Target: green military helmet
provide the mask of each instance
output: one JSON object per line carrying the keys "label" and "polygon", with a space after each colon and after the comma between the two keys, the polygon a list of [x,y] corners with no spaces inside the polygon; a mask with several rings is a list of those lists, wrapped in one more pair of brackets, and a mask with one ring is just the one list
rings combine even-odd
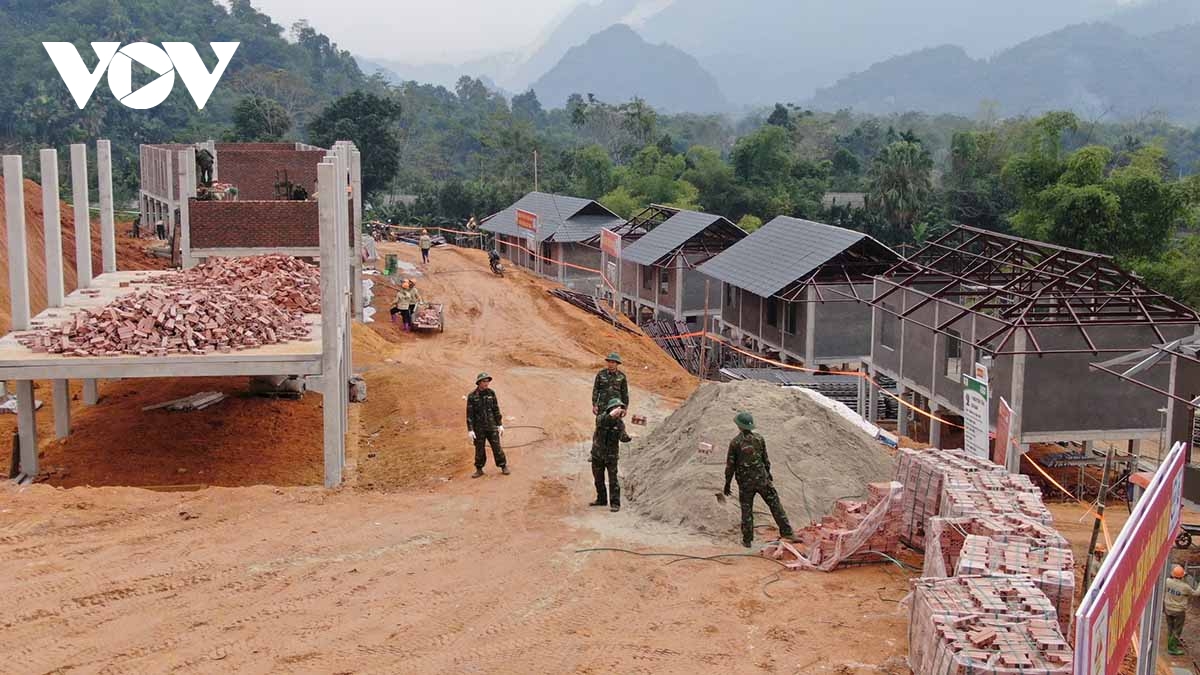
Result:
{"label": "green military helmet", "polygon": [[624,402],[619,398],[612,398],[608,403],[605,409],[606,411],[610,411],[616,408],[625,406]]}
{"label": "green military helmet", "polygon": [[490,382],[493,378],[486,372],[481,372],[476,376],[475,384],[479,384],[481,382],[486,380]]}
{"label": "green military helmet", "polygon": [[737,414],[735,418],[735,422],[739,429],[746,431],[752,431],[755,427],[754,419],[751,413],[746,411],[742,411]]}
{"label": "green military helmet", "polygon": [[621,358],[617,352],[612,352],[604,359],[609,362],[614,362],[621,365],[622,361]]}

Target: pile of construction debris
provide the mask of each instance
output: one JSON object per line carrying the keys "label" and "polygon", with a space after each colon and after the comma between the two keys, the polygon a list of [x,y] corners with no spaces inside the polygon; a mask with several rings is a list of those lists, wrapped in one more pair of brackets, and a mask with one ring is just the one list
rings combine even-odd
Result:
{"label": "pile of construction debris", "polygon": [[192,354],[223,353],[305,339],[312,331],[303,314],[320,311],[319,273],[316,268],[289,256],[265,256],[242,259],[217,259],[182,273],[152,277],[149,288],[119,297],[102,307],[78,312],[57,327],[42,327],[17,335],[18,342],[35,352],[84,357],[95,356]]}
{"label": "pile of construction debris", "polygon": [[1068,544],[1057,531],[1036,487],[1023,475],[1011,475],[1001,466],[954,451],[901,449],[896,478],[904,484],[899,534],[907,545],[925,549],[925,577],[914,582],[910,627],[909,664],[915,672],[936,672],[951,675],[984,672],[1000,675],[1035,672],[1050,675],[1070,672],[1071,651],[1064,636],[1069,634],[1074,602],[1074,561]]}
{"label": "pile of construction debris", "polygon": [[703,384],[687,401],[646,437],[635,442],[625,456],[629,474],[624,486],[631,507],[657,520],[709,534],[726,535],[738,531],[740,514],[737,500],[718,501],[716,495],[722,491],[728,444],[739,433],[732,419],[743,409],[753,413],[759,431],[766,441],[775,486],[795,528],[822,518],[836,501],[843,498],[867,498],[869,484],[890,480],[894,463],[884,447],[844,417],[817,403],[809,393],[752,381]]}
{"label": "pile of construction debris", "polygon": [[899,555],[901,550],[900,530],[903,487],[898,481],[883,483],[872,483],[867,486],[869,496],[866,501],[842,499],[836,502],[832,513],[821,520],[797,532],[798,544],[781,541],[770,544],[764,549],[764,554],[779,560],[790,569],[830,571],[841,565],[886,561]]}

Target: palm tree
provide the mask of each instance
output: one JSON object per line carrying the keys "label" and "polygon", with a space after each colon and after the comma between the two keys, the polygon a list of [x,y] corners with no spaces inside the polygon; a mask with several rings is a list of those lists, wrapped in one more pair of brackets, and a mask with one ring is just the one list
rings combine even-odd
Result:
{"label": "palm tree", "polygon": [[932,158],[920,144],[909,141],[896,141],[883,149],[875,159],[870,173],[870,201],[873,208],[878,208],[889,223],[901,230],[910,230],[919,218],[933,191],[931,174],[933,166]]}

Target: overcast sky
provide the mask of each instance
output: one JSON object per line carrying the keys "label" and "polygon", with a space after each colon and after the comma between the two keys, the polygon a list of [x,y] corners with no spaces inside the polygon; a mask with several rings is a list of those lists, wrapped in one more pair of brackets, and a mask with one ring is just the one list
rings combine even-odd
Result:
{"label": "overcast sky", "polygon": [[252,0],[252,4],[287,29],[298,19],[307,19],[314,28],[359,55],[389,58],[417,63],[459,61],[494,52],[523,48],[533,41],[550,22],[582,0]]}

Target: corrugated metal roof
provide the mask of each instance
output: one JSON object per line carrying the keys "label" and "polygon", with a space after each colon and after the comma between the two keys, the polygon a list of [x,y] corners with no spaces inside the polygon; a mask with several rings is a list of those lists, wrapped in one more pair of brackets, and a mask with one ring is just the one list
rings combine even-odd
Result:
{"label": "corrugated metal roof", "polygon": [[641,265],[651,265],[667,254],[677,249],[718,221],[722,220],[722,216],[692,211],[681,210],[636,240],[622,251],[622,259]]}
{"label": "corrugated metal roof", "polygon": [[[539,242],[549,240],[569,242],[584,240],[596,234],[600,228],[624,221],[593,200],[538,192],[531,192],[506,209],[487,218],[480,225],[480,229],[494,233],[523,238],[527,237],[527,232],[516,225],[516,210],[522,210],[536,214],[538,218],[538,229],[535,240]],[[587,214],[580,214],[585,210],[592,212]]]}
{"label": "corrugated metal roof", "polygon": [[794,282],[805,277],[830,260],[868,236],[862,233],[819,223],[780,215],[728,249],[699,267],[699,271],[719,280],[763,297],[770,297]]}

